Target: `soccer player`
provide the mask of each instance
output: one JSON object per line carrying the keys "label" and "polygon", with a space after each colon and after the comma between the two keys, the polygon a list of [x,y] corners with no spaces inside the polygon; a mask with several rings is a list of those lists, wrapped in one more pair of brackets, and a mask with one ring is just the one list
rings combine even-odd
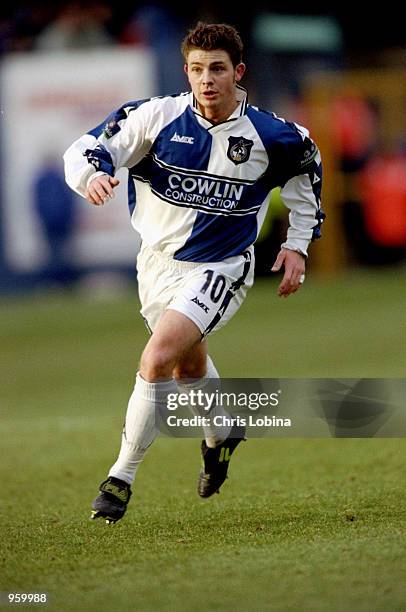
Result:
{"label": "soccer player", "polygon": [[[320,208],[321,168],[319,152],[306,129],[248,104],[247,93],[239,84],[245,72],[240,35],[231,25],[198,23],[187,35],[182,44],[184,67],[192,92],[126,103],[101,124],[74,142],[64,155],[67,183],[94,206],[102,205],[112,198],[118,182],[114,173],[123,166],[129,170],[129,203],[132,225],[141,234],[142,244],[137,260],[141,313],[152,334],[142,354],[134,388],[128,404],[120,452],[92,506],[93,518],[103,517],[109,524],[119,520],[125,513],[131,494],[131,486],[140,463],[157,434],[155,415],[165,410],[168,394],[207,388],[218,373],[207,351],[207,336],[225,325],[240,307],[253,280],[254,267],[253,246],[266,213],[270,191],[278,185],[284,202],[290,211],[287,237],[272,267],[273,271],[285,270],[277,294],[286,297],[297,291],[303,282],[308,243],[319,236],[324,215]],[[221,426],[207,425],[201,447],[203,462],[198,481],[198,495],[206,498],[218,492],[226,477],[230,458],[246,431],[226,418]],[[211,408],[210,417],[227,414],[220,405]]]}

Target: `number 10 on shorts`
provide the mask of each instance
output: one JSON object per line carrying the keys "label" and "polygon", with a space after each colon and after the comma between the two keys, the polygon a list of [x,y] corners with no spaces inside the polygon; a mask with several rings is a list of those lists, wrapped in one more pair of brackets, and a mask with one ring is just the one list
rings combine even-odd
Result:
{"label": "number 10 on shorts", "polygon": [[214,271],[209,269],[204,272],[207,278],[201,290],[201,293],[205,294],[211,285],[210,298],[213,303],[217,303],[220,299],[223,293],[226,286],[226,280],[224,276],[220,274],[216,275],[213,281]]}

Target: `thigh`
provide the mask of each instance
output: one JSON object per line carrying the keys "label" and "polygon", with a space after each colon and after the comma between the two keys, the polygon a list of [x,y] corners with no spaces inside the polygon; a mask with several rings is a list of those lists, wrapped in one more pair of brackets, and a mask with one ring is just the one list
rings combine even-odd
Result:
{"label": "thigh", "polygon": [[176,273],[156,254],[151,249],[143,247],[140,252],[137,258],[138,286],[138,290],[141,306],[140,312],[147,326],[151,333],[155,330],[167,307],[173,298],[176,292],[181,285],[183,279],[181,275]]}

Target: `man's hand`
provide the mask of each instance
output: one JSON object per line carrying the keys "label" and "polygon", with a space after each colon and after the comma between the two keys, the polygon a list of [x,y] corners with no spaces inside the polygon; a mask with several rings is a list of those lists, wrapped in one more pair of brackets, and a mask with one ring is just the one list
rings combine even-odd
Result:
{"label": "man's hand", "polygon": [[121,181],[106,174],[104,175],[100,175],[91,181],[88,188],[85,192],[85,196],[88,202],[95,205],[102,205],[109,199],[114,198],[114,192],[113,190]]}
{"label": "man's hand", "polygon": [[305,269],[305,257],[298,252],[282,248],[279,253],[271,270],[273,272],[279,271],[283,264],[284,268],[284,276],[278,288],[278,296],[288,297],[292,293],[296,292],[297,290],[303,282]]}

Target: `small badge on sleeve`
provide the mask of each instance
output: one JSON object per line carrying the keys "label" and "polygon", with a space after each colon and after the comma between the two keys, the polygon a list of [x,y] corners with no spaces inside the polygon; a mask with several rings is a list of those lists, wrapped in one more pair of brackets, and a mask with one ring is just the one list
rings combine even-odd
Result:
{"label": "small badge on sleeve", "polygon": [[109,139],[115,135],[116,133],[120,131],[120,127],[116,120],[111,120],[106,123],[104,128],[103,130],[103,134],[105,138]]}
{"label": "small badge on sleeve", "polygon": [[318,152],[317,146],[309,138],[305,138],[305,148],[302,159],[300,163],[302,167],[305,166],[314,160]]}

